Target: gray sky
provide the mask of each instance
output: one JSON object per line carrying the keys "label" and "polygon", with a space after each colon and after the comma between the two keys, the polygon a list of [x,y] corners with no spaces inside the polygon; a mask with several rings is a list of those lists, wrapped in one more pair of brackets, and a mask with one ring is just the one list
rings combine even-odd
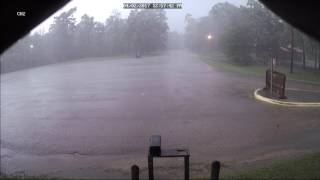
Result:
{"label": "gray sky", "polygon": [[53,17],[59,15],[61,12],[66,11],[74,7],[77,7],[77,12],[74,14],[78,21],[83,14],[87,14],[94,17],[96,21],[104,22],[115,10],[121,12],[122,18],[126,18],[129,15],[130,9],[123,9],[123,3],[127,3],[134,2],[138,3],[155,2],[182,3],[182,9],[166,10],[168,19],[168,23],[170,30],[172,30],[180,32],[184,32],[184,18],[187,13],[193,14],[193,17],[201,17],[206,15],[214,4],[221,2],[229,2],[238,6],[246,4],[247,0],[191,0],[73,0],[46,20],[33,30],[33,32],[41,30],[45,32],[48,30],[49,26],[53,21]]}

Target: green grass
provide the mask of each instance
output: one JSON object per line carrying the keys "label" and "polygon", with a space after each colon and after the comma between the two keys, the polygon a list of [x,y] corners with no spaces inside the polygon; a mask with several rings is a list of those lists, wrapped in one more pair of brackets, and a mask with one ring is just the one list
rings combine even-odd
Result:
{"label": "green grass", "polygon": [[[317,179],[320,180],[320,153],[315,153],[311,154],[307,154],[302,156],[297,157],[293,157],[286,159],[280,159],[269,162],[265,165],[259,165],[259,167],[253,166],[255,167],[247,167],[241,168],[237,171],[233,171],[226,169],[223,167],[221,168],[220,177],[221,180],[254,180],[258,179],[269,180],[280,180],[284,179],[303,180],[313,180]],[[19,180],[23,179],[42,180],[59,180],[60,178],[36,177],[21,176],[13,177],[0,177],[0,180]],[[202,178],[191,178],[194,180],[209,180],[209,176]]]}
{"label": "green grass", "polygon": [[[229,171],[224,173],[225,169],[223,167],[221,168],[220,177],[221,180],[254,180],[258,179],[269,180],[284,180],[282,179],[311,180],[320,179],[320,153],[311,154],[305,155],[301,157],[297,157],[283,160],[278,160],[272,161],[269,165],[256,168],[247,168],[234,172]],[[197,178],[196,180],[209,180],[209,178]]]}
{"label": "green grass", "polygon": [[[246,65],[248,66],[234,64],[228,60],[225,56],[221,55],[210,56],[206,55],[199,55],[200,59],[204,60],[207,63],[217,68],[225,70],[242,74],[264,77],[267,67],[262,65]],[[288,68],[286,67],[281,66],[277,66],[275,70],[286,74],[288,80],[298,81],[299,82],[320,85],[320,71],[306,71],[300,68],[299,69],[295,68],[294,69],[294,73],[290,74]]]}
{"label": "green grass", "polygon": [[274,161],[270,166],[253,169],[245,170],[232,174],[227,174],[220,179],[266,179],[270,180],[274,179],[303,179],[307,180],[316,179],[320,179],[320,153],[316,153],[318,154],[306,155],[299,158],[283,160]]}

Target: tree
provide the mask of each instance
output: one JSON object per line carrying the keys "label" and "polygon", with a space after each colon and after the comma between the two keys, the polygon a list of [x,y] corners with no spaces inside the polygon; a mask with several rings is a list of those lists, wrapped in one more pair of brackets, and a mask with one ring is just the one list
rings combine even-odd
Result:
{"label": "tree", "polygon": [[76,25],[74,37],[75,39],[74,43],[76,44],[74,46],[77,50],[77,57],[82,57],[89,56],[94,54],[94,45],[95,43],[93,38],[92,38],[94,31],[94,23],[95,25],[94,18],[92,17],[90,17],[86,14],[81,17],[81,21]]}
{"label": "tree", "polygon": [[267,59],[279,56],[279,49],[281,42],[281,38],[280,37],[284,35],[285,25],[282,20],[269,10],[262,4],[255,0],[248,0],[248,14],[251,25],[250,27],[253,38],[254,44],[254,53],[261,59]]}
{"label": "tree", "polygon": [[196,20],[193,18],[191,14],[186,14],[185,19],[185,23],[187,24],[185,30],[185,43],[188,48],[192,50],[199,50],[199,40],[201,40],[201,38],[199,38],[199,34],[201,36],[198,29],[199,25],[198,25]]}
{"label": "tree", "polygon": [[93,54],[96,56],[106,56],[106,49],[105,40],[106,32],[105,25],[103,23],[99,22],[94,22],[93,35],[91,38],[94,43]]}
{"label": "tree", "polygon": [[135,10],[130,12],[129,16],[127,21],[128,25],[127,33],[130,44],[129,46],[135,51],[144,52],[148,52],[160,50],[165,48],[166,44],[168,27],[166,20],[167,20],[165,13],[165,11],[161,10]]}
{"label": "tree", "polygon": [[106,48],[109,55],[114,55],[126,53],[128,46],[126,35],[126,32],[128,28],[127,23],[125,19],[121,19],[121,15],[118,11],[114,11],[112,15],[106,20],[105,27],[105,33],[106,39],[105,37]]}
{"label": "tree", "polygon": [[253,62],[252,61],[251,52],[253,51],[253,47],[254,41],[251,35],[250,30],[250,23],[247,19],[246,14],[246,9],[244,8],[240,8],[238,12],[235,16],[231,21],[232,25],[226,32],[221,35],[221,39],[220,43],[222,44],[222,49],[223,51],[230,59],[239,64],[246,65],[247,65]]}
{"label": "tree", "polygon": [[[235,62],[244,64],[257,63],[266,63],[271,58],[276,58],[283,63],[282,64],[290,63],[290,58],[286,52],[285,52],[289,47],[291,36],[290,26],[273,13],[262,4],[255,0],[248,0],[247,6],[236,6],[229,3],[219,3],[213,6],[207,16],[196,19],[189,15],[185,18],[187,26],[186,25],[185,41],[188,48],[195,51],[210,51],[214,50],[222,52]],[[213,41],[214,45],[207,49],[205,42],[207,41],[203,38],[212,33],[214,39]],[[295,43],[295,48],[299,49],[298,45],[302,46],[301,42],[297,40]]]}
{"label": "tree", "polygon": [[73,55],[78,52],[71,51],[76,49],[73,47],[74,43],[74,33],[76,25],[76,21],[73,15],[76,11],[76,7],[74,7],[67,11],[68,12],[63,12],[63,13],[56,17],[54,17],[54,21],[51,25],[49,29],[50,38],[50,42],[52,45],[52,49],[55,57],[57,57],[57,61],[61,61],[63,60],[72,58],[72,54]]}

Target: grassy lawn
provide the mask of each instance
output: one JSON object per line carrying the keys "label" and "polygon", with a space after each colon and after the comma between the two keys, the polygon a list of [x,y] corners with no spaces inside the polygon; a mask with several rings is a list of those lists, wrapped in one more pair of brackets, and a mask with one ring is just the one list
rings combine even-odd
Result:
{"label": "grassy lawn", "polygon": [[[320,153],[316,153],[314,154],[310,154],[299,157],[289,159],[281,160],[275,160],[269,163],[269,165],[264,166],[257,168],[246,168],[242,170],[235,172],[228,171],[221,167],[220,178],[222,180],[254,180],[258,179],[269,180],[284,180],[282,179],[311,180],[320,179]],[[193,180],[209,180],[209,178],[199,178]]]}
{"label": "grassy lawn", "polygon": [[307,155],[297,158],[292,159],[282,160],[275,161],[268,166],[255,169],[249,169],[240,171],[236,173],[225,174],[221,179],[270,179],[268,180],[275,179],[303,179],[307,180],[316,179],[320,179],[320,153],[316,153],[318,154]]}
{"label": "grassy lawn", "polygon": [[[223,180],[257,180],[255,179],[272,180],[292,179],[301,180],[313,180],[317,179],[320,180],[320,153],[312,153],[314,154],[309,154],[298,157],[291,158],[287,159],[282,159],[274,160],[268,163],[268,165],[257,167],[249,167],[234,171],[229,170],[222,167],[220,174],[220,179]],[[42,179],[47,180],[63,180],[59,178],[37,177],[20,176],[18,177],[0,177],[0,180],[13,180],[30,179],[38,180]],[[209,176],[204,178],[190,178],[196,180],[209,180]]]}
{"label": "grassy lawn", "polygon": [[[265,72],[267,68],[266,66],[260,65],[250,65],[246,66],[234,64],[228,60],[225,56],[221,55],[210,56],[206,55],[199,55],[200,59],[202,59],[207,63],[220,69],[243,74],[258,76],[263,77],[265,76]],[[295,68],[294,69],[294,73],[290,74],[288,67],[278,66],[275,69],[275,70],[286,74],[288,80],[291,80],[300,82],[313,84],[320,85],[320,70],[319,72],[311,71],[306,71],[300,68],[299,69]]]}

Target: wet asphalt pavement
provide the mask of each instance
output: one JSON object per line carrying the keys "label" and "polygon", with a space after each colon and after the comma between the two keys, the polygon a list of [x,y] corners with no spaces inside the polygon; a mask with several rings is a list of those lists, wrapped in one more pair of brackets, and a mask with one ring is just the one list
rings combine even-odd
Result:
{"label": "wet asphalt pavement", "polygon": [[[222,71],[203,62],[196,55],[183,51],[175,51],[165,55],[140,58],[121,58],[113,59],[95,58],[36,68],[1,75],[1,107],[2,171],[8,174],[25,173],[29,175],[43,175],[69,177],[112,178],[130,178],[130,165],[137,164],[142,170],[142,177],[146,177],[148,139],[151,134],[162,134],[162,147],[188,147],[191,154],[191,177],[209,175],[207,168],[211,161],[218,160],[231,165],[286,155],[320,150],[320,108],[295,108],[281,107],[256,101],[252,96],[253,90],[264,86],[264,78],[253,77]],[[183,160],[156,160],[155,176],[171,177],[175,174],[182,175]],[[320,87],[289,82],[290,87],[301,87],[320,90]]]}

